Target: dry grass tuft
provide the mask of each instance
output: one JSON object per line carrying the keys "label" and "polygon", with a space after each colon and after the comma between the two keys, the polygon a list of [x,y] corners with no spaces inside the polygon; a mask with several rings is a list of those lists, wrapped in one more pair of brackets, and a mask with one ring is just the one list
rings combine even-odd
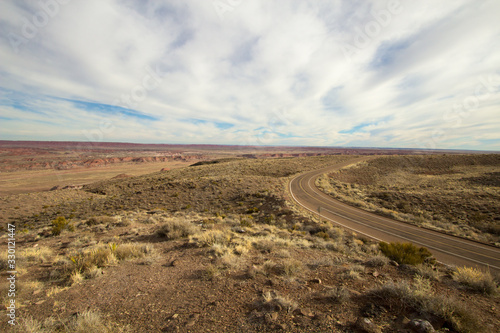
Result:
{"label": "dry grass tuft", "polygon": [[128,328],[117,327],[105,321],[99,312],[88,310],[78,314],[76,317],[71,317],[65,320],[55,319],[52,317],[47,318],[43,323],[31,317],[25,317],[20,319],[15,331],[15,332],[32,333],[50,333],[54,332],[69,333],[122,333],[129,332]]}
{"label": "dry grass tuft", "polygon": [[33,248],[28,248],[20,252],[20,260],[24,260],[28,262],[37,263],[42,263],[49,262],[53,255],[53,250],[47,247],[43,246],[39,247]]}
{"label": "dry grass tuft", "polygon": [[202,277],[208,280],[213,280],[217,278],[221,273],[221,268],[215,265],[211,264],[209,264],[202,272]]}
{"label": "dry grass tuft", "polygon": [[416,274],[420,276],[430,280],[439,281],[441,276],[440,277],[440,272],[434,267],[430,265],[424,264],[420,264],[415,267]]}
{"label": "dry grass tuft", "polygon": [[475,268],[467,267],[460,267],[455,271],[453,276],[455,280],[471,289],[471,290],[491,295],[498,293],[498,288],[492,276],[489,272],[484,272],[479,269]]}
{"label": "dry grass tuft", "polygon": [[302,262],[294,259],[287,259],[279,266],[280,268],[280,273],[285,276],[290,278],[296,276],[300,274],[304,271],[304,266]]}
{"label": "dry grass tuft", "polygon": [[195,244],[200,247],[210,247],[214,245],[214,244],[229,245],[231,240],[231,236],[230,236],[229,232],[225,232],[220,230],[211,230],[190,237],[190,242]]}
{"label": "dry grass tuft", "polygon": [[388,264],[390,260],[389,259],[388,257],[380,255],[379,255],[372,257],[367,260],[366,260],[364,264],[369,267],[382,267]]}
{"label": "dry grass tuft", "polygon": [[343,304],[347,302],[350,298],[350,294],[349,290],[344,287],[333,287],[333,288],[326,291],[324,297],[331,301],[331,302],[339,304]]}
{"label": "dry grass tuft", "polygon": [[262,294],[262,299],[258,301],[254,304],[255,308],[261,311],[270,312],[276,312],[285,311],[289,313],[293,312],[298,306],[296,302],[284,296],[280,296],[277,292],[273,291],[267,291]]}
{"label": "dry grass tuft", "polygon": [[159,236],[167,238],[169,240],[177,239],[181,238],[185,238],[196,233],[198,229],[190,222],[186,220],[170,220],[163,224],[157,229],[156,234]]}
{"label": "dry grass tuft", "polygon": [[367,296],[384,305],[402,313],[409,310],[425,314],[436,316],[448,322],[452,325],[453,329],[459,332],[471,333],[482,332],[482,326],[478,316],[459,301],[443,295],[434,295],[431,283],[428,279],[416,276],[412,284],[405,281],[396,283],[392,282],[384,285],[378,289],[374,289],[368,292]]}
{"label": "dry grass tuft", "polygon": [[87,220],[86,224],[90,226],[92,226],[102,224],[106,225],[113,224],[117,223],[117,221],[114,217],[108,216],[98,216],[96,217],[92,217]]}

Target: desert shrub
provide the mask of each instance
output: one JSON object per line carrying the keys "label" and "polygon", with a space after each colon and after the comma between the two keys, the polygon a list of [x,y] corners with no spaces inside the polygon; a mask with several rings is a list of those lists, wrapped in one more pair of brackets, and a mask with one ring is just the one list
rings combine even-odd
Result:
{"label": "desert shrub", "polygon": [[264,253],[271,253],[275,247],[276,245],[276,243],[272,241],[267,239],[263,239],[256,242],[253,242],[252,245],[254,248]]}
{"label": "desert shrub", "polygon": [[327,240],[330,238],[328,233],[324,232],[325,231],[321,231],[315,234],[316,237],[324,238],[322,239]]}
{"label": "desert shrub", "polygon": [[20,319],[18,323],[18,328],[20,332],[31,333],[42,333],[49,332],[49,331],[45,329],[39,321],[30,317],[27,317]]}
{"label": "desert shrub", "polygon": [[242,218],[240,221],[240,226],[243,227],[252,227],[253,225],[252,216],[249,217],[251,218],[245,217],[247,218]]}
{"label": "desert shrub", "polygon": [[116,262],[116,258],[112,251],[107,247],[98,247],[88,251],[79,253],[73,256],[70,256],[70,260],[74,263],[74,270],[81,273],[84,273],[94,266],[101,268],[109,265]]}
{"label": "desert shrub", "polygon": [[284,310],[289,313],[294,311],[297,307],[297,303],[289,298],[280,295],[274,291],[267,291],[262,294],[262,299],[254,303],[254,307],[260,311],[271,312],[278,312]]}
{"label": "desert shrub", "polygon": [[30,262],[37,263],[41,263],[48,262],[51,258],[54,255],[53,250],[48,247],[42,246],[34,248],[28,248],[21,251],[20,252],[19,260]]}
{"label": "desert shrub", "polygon": [[43,322],[41,322],[28,316],[21,318],[16,326],[14,332],[33,333],[71,332],[74,333],[123,333],[131,331],[126,327],[118,327],[108,322],[97,312],[91,310],[87,310],[80,313],[76,316],[72,316],[66,319],[56,319],[53,317],[46,318]]}
{"label": "desert shrub", "polygon": [[325,298],[329,300],[334,303],[342,304],[348,301],[350,297],[350,293],[349,290],[344,287],[333,287],[333,288],[326,291],[325,294]]}
{"label": "desert shrub", "polygon": [[167,238],[169,240],[184,238],[194,234],[196,231],[196,227],[191,223],[185,220],[172,220],[163,224],[157,229],[156,234],[159,236]]}
{"label": "desert shrub", "polygon": [[217,230],[211,230],[202,233],[198,235],[191,237],[191,242],[195,243],[198,247],[209,247],[215,244],[229,245],[231,238],[230,233]]}
{"label": "desert shrub", "polygon": [[202,277],[208,280],[213,280],[218,277],[221,273],[221,268],[215,265],[211,264],[208,264],[202,272]]}
{"label": "desert shrub", "polygon": [[361,273],[364,273],[365,267],[361,265],[359,265],[353,264],[355,265],[350,265],[341,275],[341,277],[345,279],[356,280],[361,279]]}
{"label": "desert shrub", "polygon": [[279,267],[280,273],[288,277],[293,277],[299,274],[304,270],[304,266],[303,263],[297,260],[291,259],[286,259]]}
{"label": "desert shrub", "polygon": [[487,294],[495,294],[498,290],[495,282],[492,276],[489,272],[484,272],[479,269],[475,268],[467,267],[460,267],[455,271],[453,276],[455,280],[464,285],[470,288],[471,290]]}
{"label": "desert shrub", "polygon": [[440,279],[440,275],[438,270],[432,266],[430,265],[424,264],[420,264],[415,267],[415,273],[420,276],[430,280],[434,280],[438,281]]}
{"label": "desert shrub", "polygon": [[101,273],[101,269],[108,266],[116,263],[119,261],[136,258],[141,258],[155,254],[154,247],[148,244],[136,243],[118,244],[110,243],[106,245],[100,245],[92,249],[76,253],[69,257],[69,262],[65,260],[59,260],[55,267],[59,277],[65,278],[71,282],[77,282],[84,278],[89,278],[97,276]]}
{"label": "desert shrub", "polygon": [[456,331],[460,332],[471,333],[482,332],[482,327],[478,316],[472,311],[466,308],[464,304],[455,299],[449,297],[445,295],[434,295],[430,281],[421,277],[416,276],[412,284],[405,281],[396,283],[392,282],[386,284],[379,288],[371,290],[366,295],[382,305],[404,312],[410,310],[419,312],[419,313],[432,315],[441,318]]}
{"label": "desert shrub", "polygon": [[285,249],[281,249],[279,250],[275,253],[276,257],[281,258],[290,258],[291,256],[289,251]]}
{"label": "desert shrub", "polygon": [[240,257],[230,252],[229,252],[227,253],[226,253],[220,257],[219,261],[225,269],[226,268],[234,268],[239,266],[240,264]]}
{"label": "desert shrub", "polygon": [[210,253],[213,253],[215,256],[220,257],[228,252],[230,249],[227,245],[223,244],[215,243],[210,248]]}
{"label": "desert shrub", "polygon": [[424,247],[420,247],[416,246],[411,243],[397,243],[393,242],[389,243],[384,242],[380,242],[379,245],[381,251],[384,255],[400,264],[415,265],[421,264],[425,261],[432,256],[430,251]]}
{"label": "desert shrub", "polygon": [[69,221],[68,221],[64,218],[66,217],[60,216],[53,220],[52,223],[52,233],[55,237],[56,236],[60,235],[63,230],[68,226]]}
{"label": "desert shrub", "polygon": [[86,221],[87,225],[91,226],[101,224],[106,224],[104,225],[112,224],[116,223],[116,219],[114,217],[106,216],[99,216],[95,217],[92,217]]}
{"label": "desert shrub", "polygon": [[234,253],[241,256],[242,255],[247,254],[249,250],[249,246],[246,244],[239,244],[234,247]]}
{"label": "desert shrub", "polygon": [[262,265],[262,266],[261,270],[264,275],[268,276],[275,273],[279,272],[279,270],[278,266],[275,262],[271,260],[266,260]]}
{"label": "desert shrub", "polygon": [[[72,285],[77,284],[83,281],[84,281],[85,278],[83,274],[80,272],[76,270],[74,271],[73,271],[69,277],[69,284]],[[95,265],[94,267],[96,267]]]}
{"label": "desert shrub", "polygon": [[102,269],[96,266],[92,266],[85,274],[85,278],[87,279],[91,279],[96,278],[102,274]]}
{"label": "desert shrub", "polygon": [[364,264],[369,267],[382,267],[388,264],[389,262],[389,261],[388,257],[379,255],[372,257],[367,260],[366,260]]}
{"label": "desert shrub", "polygon": [[118,260],[125,260],[135,258],[140,258],[145,256],[148,252],[153,250],[148,249],[148,245],[144,244],[129,243],[117,245],[113,252]]}

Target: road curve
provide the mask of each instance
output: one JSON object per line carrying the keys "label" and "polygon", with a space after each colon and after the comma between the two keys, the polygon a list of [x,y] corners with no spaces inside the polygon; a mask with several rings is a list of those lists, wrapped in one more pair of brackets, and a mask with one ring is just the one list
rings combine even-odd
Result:
{"label": "road curve", "polygon": [[334,199],[320,190],[315,185],[315,179],[323,173],[334,171],[351,164],[367,159],[367,157],[354,159],[325,168],[304,173],[293,178],[289,183],[289,188],[292,198],[305,209],[317,214],[320,208],[321,219],[325,219],[372,239],[389,242],[409,242],[429,248],[439,262],[460,266],[478,267],[482,269],[488,269],[492,272],[500,273],[500,249],[495,247],[429,230],[381,216],[350,206]]}

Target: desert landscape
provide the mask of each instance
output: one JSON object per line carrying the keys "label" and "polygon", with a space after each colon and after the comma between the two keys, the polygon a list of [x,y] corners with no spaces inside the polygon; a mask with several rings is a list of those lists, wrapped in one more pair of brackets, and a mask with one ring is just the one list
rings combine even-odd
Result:
{"label": "desert landscape", "polygon": [[[84,150],[72,144],[6,142],[2,144],[0,214],[3,220],[1,254],[3,315],[8,319],[10,296],[8,244],[10,235],[15,234],[16,272],[15,292],[17,332],[431,332],[496,332],[500,326],[499,277],[496,272],[473,266],[454,266],[436,260],[428,249],[401,243],[383,243],[348,230],[298,205],[290,192],[289,182],[303,173],[343,165],[338,171],[324,173],[316,179],[318,189],[355,207],[410,223],[498,246],[498,176],[500,169],[500,155],[456,152],[359,149],[208,146],[175,146],[105,145]],[[5,319],[1,324],[4,331],[11,328]]]}
{"label": "desert landscape", "polygon": [[151,333],[169,332],[214,333],[280,332],[287,333],[500,333],[500,48],[499,1],[338,0],[309,1],[175,0],[39,1],[0,0],[0,266],[0,332],[27,333]]}

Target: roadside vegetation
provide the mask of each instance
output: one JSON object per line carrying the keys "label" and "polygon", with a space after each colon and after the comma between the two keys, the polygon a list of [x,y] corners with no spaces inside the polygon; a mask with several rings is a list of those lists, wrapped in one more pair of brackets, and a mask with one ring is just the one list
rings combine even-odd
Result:
{"label": "roadside vegetation", "polygon": [[376,158],[341,170],[337,172],[319,177],[316,184],[325,192],[338,199],[364,209],[405,222],[500,246],[500,172],[500,155],[428,155],[424,156],[393,156]]}

